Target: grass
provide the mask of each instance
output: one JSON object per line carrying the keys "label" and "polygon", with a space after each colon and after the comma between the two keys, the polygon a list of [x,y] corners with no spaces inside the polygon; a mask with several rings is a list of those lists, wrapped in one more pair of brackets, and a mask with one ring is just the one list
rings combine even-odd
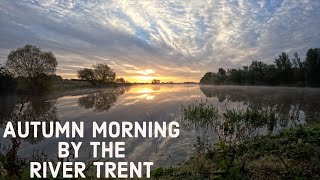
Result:
{"label": "grass", "polygon": [[[213,127],[210,129],[215,130],[221,141],[209,147],[203,146],[204,142],[199,137],[196,146],[196,154],[181,165],[175,167],[159,168],[152,171],[152,179],[309,179],[320,178],[320,139],[320,123],[305,125],[297,125],[294,127],[286,129],[279,133],[275,134],[273,130],[276,123],[285,119],[293,120],[297,118],[290,115],[285,115],[278,113],[275,109],[267,107],[263,108],[253,107],[249,107],[243,110],[231,109],[227,109],[223,112],[219,112],[214,106],[201,102],[183,107],[182,115],[182,120],[186,125],[195,124],[196,126]],[[270,131],[264,136],[257,137],[253,135],[254,130],[260,128],[266,128]]]}
{"label": "grass", "polygon": [[181,166],[165,168],[159,168],[153,171],[153,178],[158,179],[284,179],[315,179],[320,177],[320,124],[301,126],[285,130],[279,134],[253,138],[245,141],[239,144],[230,144],[223,142],[214,145],[211,150],[204,152],[200,152],[192,157]]}
{"label": "grass", "polygon": [[110,82],[112,83],[107,83],[101,86],[95,86],[91,83],[87,81],[75,80],[61,80],[63,81],[58,81],[54,82],[52,86],[52,90],[57,91],[61,91],[78,89],[89,88],[109,88],[123,86],[127,86],[131,84],[127,83],[116,83]]}

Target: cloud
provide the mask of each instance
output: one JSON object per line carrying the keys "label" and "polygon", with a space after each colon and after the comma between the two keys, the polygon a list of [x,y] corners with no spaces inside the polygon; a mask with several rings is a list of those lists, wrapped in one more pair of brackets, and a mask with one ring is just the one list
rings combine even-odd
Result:
{"label": "cloud", "polygon": [[283,51],[290,53],[297,51],[302,57],[307,49],[313,47],[319,47],[320,23],[320,2],[312,0],[259,0],[204,0],[198,1],[156,0],[152,1],[146,0],[119,1],[113,0],[9,0],[3,0],[0,5],[0,57],[3,61],[11,50],[29,43],[34,44],[45,50],[53,51],[59,62],[58,73],[68,76],[75,74],[76,70],[82,67],[89,67],[95,63],[106,63],[113,67],[120,76],[137,76],[152,70],[150,75],[178,79],[198,80],[207,71],[214,71],[221,66],[227,68],[241,67],[253,60],[260,60],[271,63],[278,54]]}

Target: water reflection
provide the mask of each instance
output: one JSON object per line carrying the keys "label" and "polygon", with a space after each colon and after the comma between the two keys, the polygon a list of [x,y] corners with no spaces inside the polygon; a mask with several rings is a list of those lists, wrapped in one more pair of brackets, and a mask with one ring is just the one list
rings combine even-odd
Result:
{"label": "water reflection", "polygon": [[[47,122],[51,121],[56,122],[54,121],[59,121],[57,111],[56,104],[56,100],[49,100],[44,97],[33,97],[29,96],[27,97],[23,97],[15,98],[16,101],[9,101],[6,109],[1,111],[0,120],[1,118],[0,125],[3,129],[9,120],[12,124],[17,132],[17,125],[18,121],[23,122],[38,121]],[[31,143],[36,143],[42,140],[43,138],[41,135],[36,138],[32,137],[27,137],[25,140]],[[33,128],[30,129],[30,134],[33,134]],[[42,133],[37,133],[40,134]]]}
{"label": "water reflection", "polygon": [[86,109],[92,109],[95,111],[101,112],[104,111],[108,111],[114,104],[117,100],[120,95],[124,94],[126,89],[124,88],[117,88],[113,89],[108,89],[100,91],[96,93],[90,94],[86,96],[79,98],[78,101],[79,106],[83,107]]}
{"label": "water reflection", "polygon": [[[84,121],[86,138],[78,140],[83,142],[79,161],[86,161],[91,151],[89,141],[107,142],[112,141],[122,141],[126,143],[126,161],[153,161],[156,166],[163,166],[176,165],[187,159],[195,150],[194,145],[197,141],[197,137],[201,137],[209,145],[222,139],[226,139],[231,132],[239,132],[237,136],[248,135],[252,136],[276,132],[285,127],[303,123],[308,123],[317,118],[320,111],[320,91],[316,89],[298,88],[277,88],[222,86],[174,85],[136,85],[136,86],[116,88],[86,92],[82,92],[77,94],[69,93],[60,97],[49,98],[45,97],[32,97],[23,101],[18,97],[2,97],[0,105],[2,115],[0,123],[3,127],[6,121],[16,119],[50,121]],[[134,122],[149,121],[168,122],[181,119],[181,134],[179,138],[156,138],[152,139],[132,138],[120,138],[116,139],[106,138],[90,138],[92,127],[92,121],[99,123],[110,121],[127,121]],[[219,117],[212,124],[193,122],[188,120],[182,121],[181,107],[194,104],[196,102],[203,102],[211,105],[219,111]],[[43,149],[50,159],[56,159],[58,141],[68,140],[55,138],[44,139],[40,141],[27,140],[37,145],[28,143],[19,146],[21,154],[25,155],[32,154],[35,147]],[[242,110],[240,117],[231,111],[227,113],[226,109],[233,110]],[[245,111],[248,106],[255,107],[250,113]],[[268,118],[273,111],[275,119]],[[23,103],[23,110],[19,112]],[[1,144],[5,140],[1,138]],[[202,119],[198,116],[197,120]]]}
{"label": "water reflection", "polygon": [[220,103],[228,103],[235,102],[242,103],[245,105],[250,105],[260,107],[260,108],[267,107],[276,109],[281,115],[288,114],[292,116],[296,116],[302,112],[307,122],[316,121],[320,114],[320,92],[318,89],[306,88],[297,88],[275,87],[258,87],[224,86],[199,86],[204,95],[209,98],[217,98]]}
{"label": "water reflection", "polygon": [[[18,121],[22,122],[22,129],[26,129],[23,122],[38,121],[46,122],[53,121],[59,121],[58,118],[57,109],[55,105],[57,100],[49,100],[45,98],[41,97],[29,97],[2,97],[2,102],[6,102],[5,107],[1,106],[0,123],[0,127],[4,128],[6,126],[7,122],[11,122],[16,133],[18,130]],[[21,174],[24,169],[28,167],[29,162],[34,161],[45,161],[46,157],[46,154],[35,147],[32,148],[32,153],[26,154],[20,157],[19,153],[23,152],[25,147],[24,143],[26,142],[34,145],[41,142],[43,139],[42,132],[40,134],[41,128],[38,129],[38,138],[32,137],[34,129],[30,127],[29,131],[29,135],[25,138],[15,137],[10,137],[5,141],[1,140],[0,145],[1,145],[0,154],[1,161],[0,166],[1,170],[5,169],[2,175],[7,175],[13,178],[21,178]],[[49,130],[49,124],[46,129]]]}

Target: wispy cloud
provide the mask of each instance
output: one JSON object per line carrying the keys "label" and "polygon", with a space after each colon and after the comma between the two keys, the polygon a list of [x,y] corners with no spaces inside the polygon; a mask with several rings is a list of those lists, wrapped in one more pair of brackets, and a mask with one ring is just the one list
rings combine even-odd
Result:
{"label": "wispy cloud", "polygon": [[[157,0],[151,1],[145,0],[120,1],[116,0],[3,0],[0,4],[0,58],[4,61],[9,51],[27,43],[32,43],[46,50],[54,51],[59,61],[59,73],[67,75],[75,73],[77,69],[101,62],[110,64],[120,76],[130,76],[147,75],[167,77],[178,79],[196,80],[206,71],[215,70],[220,66],[228,68],[241,66],[255,59],[267,62],[272,62],[275,56],[282,51],[291,53],[297,50],[302,56],[309,47],[320,47],[320,2],[313,0],[237,0],[207,0],[197,1]],[[146,75],[150,70],[154,71]]]}

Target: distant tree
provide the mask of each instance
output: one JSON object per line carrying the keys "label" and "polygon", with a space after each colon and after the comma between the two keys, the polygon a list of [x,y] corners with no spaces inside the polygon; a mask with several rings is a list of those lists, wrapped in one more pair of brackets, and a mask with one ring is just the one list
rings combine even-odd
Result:
{"label": "distant tree", "polygon": [[93,69],[85,68],[77,71],[78,75],[78,78],[84,80],[91,82],[93,82],[95,79],[95,77]]}
{"label": "distant tree", "polygon": [[276,85],[278,84],[277,77],[277,70],[274,64],[269,65],[265,64],[264,68],[263,69],[263,80],[264,84],[271,85]]}
{"label": "distant tree", "polygon": [[306,76],[308,84],[312,85],[313,86],[320,86],[320,48],[312,48],[314,49],[309,49],[306,54],[306,62],[305,60],[306,66]]}
{"label": "distant tree", "polygon": [[38,47],[31,45],[25,45],[24,47],[16,49],[16,50],[10,52],[7,59],[6,66],[10,72],[11,73],[16,77],[36,78],[43,75],[51,75],[55,74],[56,68],[58,63],[57,63],[56,59],[53,54],[54,53],[41,51]]}
{"label": "distant tree", "polygon": [[160,80],[156,79],[153,79],[152,82],[152,84],[160,84]]}
{"label": "distant tree", "polygon": [[116,77],[116,74],[108,65],[104,64],[98,64],[93,66],[94,72],[94,74],[95,80],[99,82],[99,84],[101,84],[109,82],[114,82]]}
{"label": "distant tree", "polygon": [[63,81],[63,78],[61,76],[57,75],[51,75],[49,76],[52,81],[57,81],[55,82],[59,81]]}
{"label": "distant tree", "polygon": [[292,68],[292,64],[287,53],[283,52],[279,55],[279,57],[275,59],[275,63],[277,68],[278,74],[278,78],[280,81],[280,82],[284,84],[291,83],[293,73]]}
{"label": "distant tree", "polygon": [[238,69],[240,70],[234,69],[228,69],[227,72],[227,79],[228,83],[233,84],[242,84],[243,82],[242,74],[242,70]]}
{"label": "distant tree", "polygon": [[258,61],[252,61],[251,65],[249,67],[248,77],[247,79],[250,85],[251,84],[261,84],[261,81],[262,83],[264,77],[263,70],[266,65],[262,62]]}
{"label": "distant tree", "polygon": [[222,69],[224,68],[219,68],[218,71],[217,75],[221,83],[222,83],[226,80],[227,76],[227,74],[226,70]]}
{"label": "distant tree", "polygon": [[296,68],[303,68],[304,67],[304,63],[302,62],[301,61],[301,60],[297,52],[294,53],[294,58],[292,60],[292,66]]}
{"label": "distant tree", "polygon": [[95,85],[99,85],[99,86],[105,83],[112,82],[114,82],[116,77],[116,74],[108,65],[104,64],[96,64],[98,65],[93,65],[93,69],[85,68],[81,70],[78,71],[78,76],[80,79],[88,81]]}
{"label": "distant tree", "polygon": [[309,49],[306,55],[306,60],[302,62],[297,53],[294,53],[294,58],[290,59],[288,54],[283,52],[275,59],[274,64],[266,64],[260,61],[253,61],[249,66],[245,66],[241,69],[228,69],[226,72],[223,68],[219,68],[217,73],[208,72],[201,78],[200,83],[203,84],[236,84],[243,85],[241,84],[258,85],[271,85],[288,84],[298,86],[320,86],[320,48],[316,48],[312,49]]}
{"label": "distant tree", "polygon": [[208,72],[201,78],[200,83],[201,84],[214,84],[214,77],[215,73],[211,72]]}
{"label": "distant tree", "polygon": [[116,81],[118,83],[126,83],[125,79],[123,78],[117,78]]}
{"label": "distant tree", "polygon": [[294,82],[295,82],[300,86],[305,86],[306,84],[306,63],[301,61],[301,60],[297,52],[294,53],[294,58],[292,60],[292,64],[293,76]]}

